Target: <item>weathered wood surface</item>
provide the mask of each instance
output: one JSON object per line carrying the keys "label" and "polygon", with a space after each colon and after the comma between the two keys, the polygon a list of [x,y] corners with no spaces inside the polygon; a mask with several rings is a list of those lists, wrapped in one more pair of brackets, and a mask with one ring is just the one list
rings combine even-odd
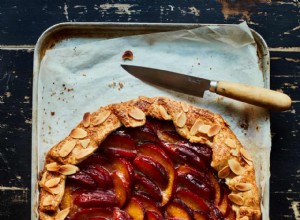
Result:
{"label": "weathered wood surface", "polygon": [[76,21],[123,22],[214,23],[238,23],[246,19],[249,26],[261,34],[269,45],[271,53],[271,89],[281,90],[290,95],[293,101],[291,110],[281,113],[271,112],[272,149],[271,160],[270,219],[300,219],[300,146],[299,142],[300,120],[300,94],[299,90],[300,78],[300,4],[297,0],[281,1],[252,1],[248,0],[234,1],[214,1],[186,0],[150,1],[125,0],[119,1],[98,1],[68,0],[64,1],[52,0],[34,0],[30,1],[14,0],[0,0],[0,139],[0,219],[30,219],[31,146],[31,115],[33,48],[38,38],[44,30],[55,23]]}

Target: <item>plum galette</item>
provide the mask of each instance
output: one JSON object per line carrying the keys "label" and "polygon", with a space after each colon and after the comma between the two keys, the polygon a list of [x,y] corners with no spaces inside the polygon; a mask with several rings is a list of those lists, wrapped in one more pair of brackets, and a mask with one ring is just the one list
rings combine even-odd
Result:
{"label": "plum galette", "polygon": [[40,188],[39,205],[39,218],[43,220],[52,219],[89,220],[161,220],[165,219],[174,220],[182,219],[187,220],[216,220],[223,219],[256,220],[261,219],[260,200],[256,183],[253,162],[249,154],[243,147],[224,120],[218,115],[206,110],[181,102],[162,97],[149,98],[144,96],[137,99],[104,107],[93,113],[85,113],[81,122],[70,133],[66,138],[50,149],[45,158],[45,165],[39,183]]}

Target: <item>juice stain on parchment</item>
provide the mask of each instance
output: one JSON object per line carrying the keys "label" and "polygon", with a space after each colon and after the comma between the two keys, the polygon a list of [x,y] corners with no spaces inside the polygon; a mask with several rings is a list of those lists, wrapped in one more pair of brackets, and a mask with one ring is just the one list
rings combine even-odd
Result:
{"label": "juice stain on parchment", "polygon": [[269,3],[272,1],[270,0],[230,0],[232,1],[226,0],[218,0],[222,7],[222,12],[224,16],[225,19],[227,19],[231,16],[237,16],[241,15],[243,19],[250,20],[251,14],[249,11],[250,11],[252,7],[256,6],[257,3]]}

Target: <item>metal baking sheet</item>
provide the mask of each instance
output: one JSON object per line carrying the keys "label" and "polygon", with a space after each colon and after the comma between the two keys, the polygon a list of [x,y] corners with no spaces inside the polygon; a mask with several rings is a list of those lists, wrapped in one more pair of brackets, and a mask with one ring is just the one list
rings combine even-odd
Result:
{"label": "metal baking sheet", "polygon": [[[33,117],[32,148],[32,219],[37,219],[37,203],[38,191],[37,186],[38,172],[40,171],[39,162],[39,158],[44,156],[44,151],[39,151],[38,140],[39,134],[40,132],[38,126],[38,115],[42,113],[37,108],[41,104],[38,100],[39,94],[39,80],[41,63],[47,51],[50,51],[54,48],[56,48],[67,41],[74,45],[80,45],[92,39],[108,39],[121,37],[170,31],[174,31],[186,29],[193,29],[199,27],[206,27],[206,24],[145,24],[127,23],[123,24],[117,23],[63,23],[54,26],[45,31],[38,41],[36,47],[34,57],[34,71],[33,94]],[[266,44],[260,35],[251,29],[252,34],[257,46],[257,54],[264,86],[269,89],[269,53]],[[264,193],[263,204],[266,209],[263,218],[264,220],[268,219],[269,193]],[[268,180],[264,187],[265,192],[269,192],[269,183]],[[209,25],[212,26],[222,26],[226,27],[226,25]],[[265,119],[269,121],[268,114]]]}

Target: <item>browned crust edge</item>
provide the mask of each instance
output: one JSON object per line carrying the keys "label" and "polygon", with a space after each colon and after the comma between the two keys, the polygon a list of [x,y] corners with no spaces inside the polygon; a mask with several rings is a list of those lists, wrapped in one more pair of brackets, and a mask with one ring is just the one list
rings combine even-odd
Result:
{"label": "browned crust edge", "polygon": [[[76,166],[71,166],[79,163],[91,155],[108,135],[123,125],[127,127],[136,127],[144,125],[146,121],[146,116],[150,116],[158,119],[167,120],[172,120],[178,133],[191,142],[207,144],[213,149],[213,155],[211,166],[217,171],[220,178],[225,178],[226,183],[231,191],[229,198],[233,203],[232,207],[236,214],[236,219],[242,219],[257,220],[261,219],[260,202],[260,198],[256,184],[254,166],[251,158],[222,117],[207,110],[183,102],[177,101],[164,97],[156,97],[152,98],[144,97],[139,97],[138,99],[116,104],[112,104],[101,108],[95,112],[85,114],[82,121],[71,132],[66,138],[51,148],[46,157],[44,170],[39,183],[40,187],[39,210],[39,215],[41,220],[56,219],[64,219],[68,213],[68,209],[60,210],[59,208],[64,192],[66,176],[77,171]],[[47,214],[50,210],[53,214]],[[56,181],[48,181],[54,179]]]}

